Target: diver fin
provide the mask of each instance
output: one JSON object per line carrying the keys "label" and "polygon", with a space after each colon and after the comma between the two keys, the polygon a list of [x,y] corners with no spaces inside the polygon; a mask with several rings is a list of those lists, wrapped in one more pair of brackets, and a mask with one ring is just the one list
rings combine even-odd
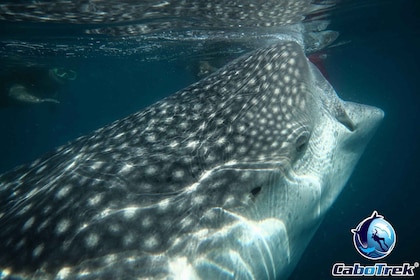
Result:
{"label": "diver fin", "polygon": [[47,102],[59,104],[60,102],[58,100],[50,98],[44,98],[46,99],[41,99],[40,102]]}

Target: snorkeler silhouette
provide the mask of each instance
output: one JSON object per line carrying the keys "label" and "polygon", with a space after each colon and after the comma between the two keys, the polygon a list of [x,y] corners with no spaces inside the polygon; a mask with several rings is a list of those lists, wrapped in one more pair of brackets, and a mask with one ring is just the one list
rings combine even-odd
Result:
{"label": "snorkeler silhouette", "polygon": [[60,88],[77,78],[77,72],[73,70],[62,67],[28,66],[14,66],[0,72],[0,107],[7,107],[27,103],[31,104],[40,103],[61,103],[56,98]]}
{"label": "snorkeler silhouette", "polygon": [[382,247],[381,240],[385,246],[389,249],[389,246],[385,243],[385,239],[382,237],[380,237],[376,234],[378,233],[377,229],[375,229],[375,233],[372,233],[372,239],[377,242],[383,251],[388,251],[386,250]]}

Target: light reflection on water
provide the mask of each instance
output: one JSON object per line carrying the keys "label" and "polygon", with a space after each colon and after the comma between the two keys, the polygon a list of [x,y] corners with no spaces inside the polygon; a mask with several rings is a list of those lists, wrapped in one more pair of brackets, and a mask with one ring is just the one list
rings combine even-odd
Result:
{"label": "light reflection on water", "polygon": [[[293,33],[310,33],[307,44],[312,50],[321,49],[336,39],[336,33],[322,34],[318,36],[312,35],[326,30],[328,24],[327,17],[334,6],[332,1],[318,1],[312,2],[308,0],[290,1],[245,1],[235,2],[223,0],[209,1],[131,1],[92,1],[80,2],[58,1],[28,1],[24,2],[4,1],[0,6],[0,26],[4,27],[0,44],[0,53],[3,58],[19,56],[36,59],[41,57],[56,56],[71,58],[84,58],[96,56],[133,56],[142,60],[162,60],[173,59],[175,54],[179,55],[179,50],[183,50],[182,55],[193,56],[204,49],[208,52],[235,53],[242,53],[283,38],[283,34],[288,34],[298,40],[303,40]],[[295,25],[305,21],[304,27]]]}

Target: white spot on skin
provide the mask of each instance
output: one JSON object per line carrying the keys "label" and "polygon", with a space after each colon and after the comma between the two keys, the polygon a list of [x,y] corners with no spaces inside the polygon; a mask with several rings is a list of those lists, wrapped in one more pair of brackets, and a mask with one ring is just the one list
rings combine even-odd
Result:
{"label": "white spot on skin", "polygon": [[173,141],[168,145],[172,148],[176,148],[179,144],[179,142],[177,141]]}
{"label": "white spot on skin", "polygon": [[23,239],[21,240],[17,243],[15,247],[16,249],[20,249],[22,247],[26,244],[26,239]]}
{"label": "white spot on skin", "polygon": [[32,217],[28,219],[25,223],[22,228],[22,231],[26,231],[27,230],[34,224],[35,219],[36,218]]}
{"label": "white spot on skin", "polygon": [[76,166],[76,160],[72,162],[64,169],[67,171],[72,169],[72,168]]}
{"label": "white spot on skin", "polygon": [[32,208],[32,204],[29,204],[27,205],[20,210],[17,214],[18,215],[22,215],[26,213]]}
{"label": "white spot on skin", "polygon": [[143,227],[147,228],[151,226],[152,225],[152,221],[150,217],[147,217],[143,219],[141,223]]}
{"label": "white spot on skin", "polygon": [[299,105],[301,110],[304,110],[306,107],[306,103],[304,99],[302,99]]}
{"label": "white spot on skin", "polygon": [[71,189],[71,185],[67,185],[65,186],[59,190],[56,194],[56,198],[60,198],[59,199],[63,198],[69,193]]}
{"label": "white spot on skin", "polygon": [[234,146],[232,145],[228,145],[227,147],[226,145],[225,152],[227,152],[228,153],[233,151],[234,150]]}
{"label": "white spot on skin", "polygon": [[294,72],[294,76],[298,79],[300,79],[301,75],[300,71],[297,67]]}
{"label": "white spot on skin", "polygon": [[287,104],[290,108],[293,104],[293,100],[290,96],[287,100]]}
{"label": "white spot on skin", "polygon": [[180,170],[176,170],[173,172],[173,176],[178,179],[182,179],[184,177],[185,173],[184,171],[179,169]]}
{"label": "white spot on skin", "polygon": [[127,246],[133,243],[134,241],[134,236],[130,233],[128,234],[124,237],[124,238],[123,242],[125,246]]}
{"label": "white spot on skin", "polygon": [[289,59],[289,64],[293,66],[294,65],[296,64],[296,60],[294,58],[290,58],[292,59]]}
{"label": "white spot on skin", "polygon": [[279,145],[280,144],[276,141],[274,142],[272,142],[271,147],[273,148],[277,148]]}
{"label": "white spot on skin", "polygon": [[100,146],[99,143],[97,143],[93,145],[89,148],[90,151],[95,150]]}
{"label": "white spot on skin", "polygon": [[47,167],[46,163],[45,165],[41,166],[36,172],[36,174],[38,174],[45,170]]}
{"label": "white spot on skin", "polygon": [[33,257],[39,257],[42,252],[44,249],[44,244],[39,244],[33,251]]}
{"label": "white spot on skin", "polygon": [[120,172],[121,172],[125,173],[130,171],[132,170],[134,166],[132,164],[128,163],[127,163],[121,168]]}
{"label": "white spot on skin", "polygon": [[100,218],[104,218],[113,213],[115,212],[113,211],[109,208],[105,208],[102,212],[99,213],[98,217]]}
{"label": "white spot on skin", "polygon": [[35,167],[40,161],[40,159],[35,160],[33,163],[32,163],[30,167]]}
{"label": "white spot on skin", "polygon": [[205,122],[204,122],[199,126],[198,130],[200,130],[204,131],[206,127],[207,126]]}
{"label": "white spot on skin", "polygon": [[254,119],[255,115],[256,114],[254,114],[250,111],[249,110],[246,114],[247,118],[252,119],[250,120]]}
{"label": "white spot on skin", "polygon": [[114,254],[109,254],[111,255],[107,255],[105,258],[105,263],[109,264],[110,265],[116,261],[117,261],[117,256]]}
{"label": "white spot on skin", "polygon": [[162,219],[160,222],[161,226],[162,226],[167,229],[167,228],[171,227],[174,223],[173,219]]}
{"label": "white spot on skin", "polygon": [[226,137],[223,136],[219,138],[216,142],[218,145],[222,145],[226,143]]}
{"label": "white spot on skin", "polygon": [[89,224],[85,223],[83,224],[79,227],[78,232],[82,231],[83,230],[89,226],[87,225]]}
{"label": "white spot on skin", "polygon": [[147,249],[152,249],[159,245],[159,241],[158,240],[155,236],[151,236],[146,239],[145,238],[144,245]]}
{"label": "white spot on skin", "polygon": [[92,164],[91,168],[95,170],[101,168],[102,167],[104,163],[102,162],[96,162]]}
{"label": "white spot on skin", "polygon": [[169,118],[164,119],[164,121],[166,124],[170,124],[175,120],[171,117],[167,117]]}
{"label": "white spot on skin", "polygon": [[215,161],[216,160],[216,156],[213,154],[209,154],[209,155],[206,160],[209,162]]}
{"label": "white spot on skin", "polygon": [[247,150],[248,149],[244,146],[241,146],[238,150],[239,153],[241,154],[245,154]]}
{"label": "white spot on skin", "polygon": [[96,246],[98,244],[99,240],[99,236],[97,234],[93,233],[90,234],[86,237],[85,242],[86,246],[91,248]]}
{"label": "white spot on skin", "polygon": [[242,135],[239,135],[235,137],[236,144],[237,143],[241,143],[245,142],[246,138]]}
{"label": "white spot on skin", "polygon": [[142,183],[139,184],[139,189],[143,190],[144,191],[148,191],[152,189],[152,185],[151,184],[142,182]]}
{"label": "white spot on skin", "polygon": [[186,129],[188,126],[188,122],[181,122],[183,123],[179,123],[178,126],[178,127],[182,129]]}
{"label": "white spot on skin", "polygon": [[193,204],[199,204],[197,205],[203,204],[203,203],[205,199],[205,197],[201,195],[198,195],[194,197],[193,198],[192,200]]}
{"label": "white spot on skin", "polygon": [[287,51],[285,51],[280,55],[283,57],[289,57],[290,55],[291,54]]}
{"label": "white spot on skin", "polygon": [[169,199],[165,199],[161,201],[158,204],[158,206],[159,210],[163,211],[167,209],[168,208],[170,204],[170,200]]}
{"label": "white spot on skin", "polygon": [[57,234],[61,234],[68,230],[70,226],[70,221],[66,219],[61,220],[57,225],[56,228],[56,232]]}
{"label": "white spot on skin", "polygon": [[155,142],[156,140],[156,135],[152,134],[150,134],[146,136],[146,140],[149,142]]}
{"label": "white spot on skin", "polygon": [[187,148],[194,149],[198,146],[199,142],[197,141],[190,141],[186,146]]}
{"label": "white spot on skin", "polygon": [[230,195],[226,197],[225,201],[223,206],[226,207],[233,206],[235,201],[235,200],[234,196]]}
{"label": "white spot on skin", "polygon": [[33,196],[38,192],[38,188],[35,188],[31,190],[26,196],[28,198],[32,197]]}
{"label": "white spot on skin", "polygon": [[125,133],[120,133],[118,134],[113,138],[117,139],[123,136],[124,134]]}
{"label": "white spot on skin", "polygon": [[114,232],[112,233],[117,233],[121,231],[121,227],[116,224],[111,224],[109,227],[109,231]]}
{"label": "white spot on skin", "polygon": [[69,276],[70,272],[70,268],[69,267],[65,267],[61,269],[57,274],[57,279],[65,279]]}
{"label": "white spot on skin", "polygon": [[168,265],[169,269],[169,271],[171,271],[173,275],[182,275],[182,279],[199,279],[199,278],[195,270],[189,262],[188,262],[186,257],[181,257],[170,261]]}
{"label": "white spot on skin", "polygon": [[123,214],[125,219],[130,219],[134,217],[138,208],[136,207],[127,207],[129,208],[125,208]]}
{"label": "white spot on skin", "polygon": [[97,194],[92,197],[90,199],[89,197],[88,204],[91,206],[97,205],[103,198],[103,195],[101,194]]}
{"label": "white spot on skin", "polygon": [[37,229],[38,232],[42,231],[47,225],[48,227],[49,222],[50,224],[50,219],[47,219],[43,221]]}
{"label": "white spot on skin", "polygon": [[157,171],[158,171],[156,167],[151,165],[149,166],[147,166],[145,172],[148,175],[156,175]]}
{"label": "white spot on skin", "polygon": [[280,103],[284,103],[286,99],[286,96],[284,95],[283,94],[280,98]]}
{"label": "white spot on skin", "polygon": [[239,124],[238,131],[240,132],[244,132],[246,130],[246,126],[242,124],[240,126]]}
{"label": "white spot on skin", "polygon": [[198,103],[197,103],[193,105],[193,110],[198,111],[202,109],[202,105]]}
{"label": "white spot on skin", "polygon": [[182,163],[183,162],[187,164],[190,164],[192,162],[192,158],[188,157],[183,157],[182,159]]}
{"label": "white spot on skin", "polygon": [[191,225],[193,222],[193,220],[191,218],[187,217],[185,218],[181,221],[181,223],[183,227],[187,227]]}

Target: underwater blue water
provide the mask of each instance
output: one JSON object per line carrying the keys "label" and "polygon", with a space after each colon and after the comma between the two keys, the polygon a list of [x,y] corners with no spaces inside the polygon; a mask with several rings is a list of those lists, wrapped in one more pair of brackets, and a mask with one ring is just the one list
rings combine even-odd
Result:
{"label": "underwater blue water", "polygon": [[[385,119],[363,155],[346,187],[327,215],[296,268],[290,279],[331,279],[331,266],[336,262],[352,263],[357,262],[368,264],[373,263],[359,255],[353,247],[351,229],[376,209],[392,224],[397,234],[397,240],[394,251],[383,261],[392,264],[420,261],[420,172],[420,94],[418,84],[420,65],[418,50],[420,46],[420,4],[418,0],[388,1],[372,1],[344,1],[332,12],[330,29],[340,31],[339,41],[349,43],[324,50],[327,57],[324,62],[329,81],[343,99],[377,106],[385,111]],[[140,57],[117,57],[77,58],[68,60],[58,57],[49,59],[51,64],[71,67],[78,72],[77,79],[60,87],[56,93],[61,104],[46,103],[33,105],[29,104],[0,108],[0,173],[32,160],[58,146],[111,122],[143,108],[196,81],[196,71],[193,58],[174,59],[169,61],[145,61]]]}

